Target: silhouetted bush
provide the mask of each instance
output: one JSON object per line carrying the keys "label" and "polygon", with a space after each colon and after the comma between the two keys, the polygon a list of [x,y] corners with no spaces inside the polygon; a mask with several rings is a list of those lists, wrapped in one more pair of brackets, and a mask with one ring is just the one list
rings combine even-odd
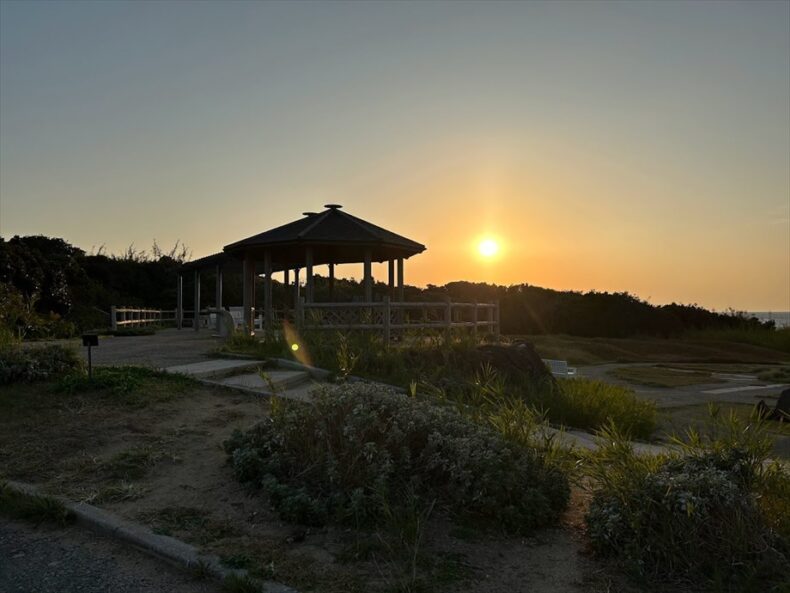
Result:
{"label": "silhouetted bush", "polygon": [[453,408],[402,396],[376,385],[348,384],[328,388],[318,394],[310,406],[290,400],[276,400],[271,416],[244,434],[237,431],[225,445],[239,480],[264,489],[284,519],[318,525],[330,520],[356,524],[375,524],[407,498],[414,497],[456,516],[489,520],[511,532],[521,533],[555,522],[570,498],[567,478],[561,470],[547,462],[543,452],[508,441],[492,429],[469,420]]}

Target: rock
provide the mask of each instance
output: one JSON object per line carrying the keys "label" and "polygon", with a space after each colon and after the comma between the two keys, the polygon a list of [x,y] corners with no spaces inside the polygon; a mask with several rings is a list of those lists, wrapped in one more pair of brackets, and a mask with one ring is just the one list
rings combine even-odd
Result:
{"label": "rock", "polygon": [[786,422],[790,422],[790,389],[786,389],[781,393],[772,417],[777,420],[782,420]]}
{"label": "rock", "polygon": [[776,406],[773,410],[762,399],[756,406],[758,415],[764,419],[773,420],[784,422],[790,422],[790,389],[786,389],[781,393]]}
{"label": "rock", "polygon": [[476,362],[478,367],[488,363],[499,372],[509,376],[514,379],[545,380],[555,381],[553,377],[531,343],[521,341],[510,345],[482,345],[471,352],[479,358]]}

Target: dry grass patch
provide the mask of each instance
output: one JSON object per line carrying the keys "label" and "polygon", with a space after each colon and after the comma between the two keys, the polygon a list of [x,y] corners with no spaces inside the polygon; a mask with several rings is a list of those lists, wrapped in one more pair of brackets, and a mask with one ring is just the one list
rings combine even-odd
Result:
{"label": "dry grass patch", "polygon": [[666,388],[705,384],[722,383],[723,379],[713,377],[710,372],[699,370],[679,370],[656,366],[631,366],[612,369],[607,373],[614,377],[634,384],[652,387]]}
{"label": "dry grass patch", "polygon": [[564,359],[575,365],[586,365],[618,362],[627,363],[653,362],[658,363],[773,363],[790,362],[790,353],[757,345],[710,339],[610,338],[591,338],[562,335],[533,335],[523,337],[534,344],[538,352],[543,358]]}

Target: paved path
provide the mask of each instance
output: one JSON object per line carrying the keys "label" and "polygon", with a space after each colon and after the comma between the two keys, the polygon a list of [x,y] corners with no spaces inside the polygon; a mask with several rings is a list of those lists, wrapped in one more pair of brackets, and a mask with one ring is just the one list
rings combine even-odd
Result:
{"label": "paved path", "polygon": [[577,376],[603,381],[612,384],[621,385],[633,390],[636,396],[655,401],[658,408],[669,408],[711,403],[757,404],[761,399],[765,399],[768,403],[775,402],[782,390],[790,386],[785,384],[768,384],[750,376],[738,375],[716,374],[717,378],[724,379],[725,383],[715,383],[666,388],[647,387],[630,383],[608,374],[613,369],[631,366],[651,366],[651,363],[614,363],[581,367],[577,368]]}
{"label": "paved path", "polygon": [[[100,337],[99,346],[92,349],[93,363],[97,365],[143,365],[161,368],[198,362],[206,359],[210,352],[221,344],[222,339],[212,337],[212,332],[205,330],[198,332],[188,329],[179,330],[173,329],[164,329],[151,336]],[[87,349],[81,346],[81,342],[71,341],[76,344],[83,357],[87,358]]]}
{"label": "paved path", "polygon": [[74,528],[56,529],[41,527],[0,519],[0,591],[11,593],[216,593],[221,588],[216,581],[198,581],[186,572],[144,555],[136,550],[95,534]]}

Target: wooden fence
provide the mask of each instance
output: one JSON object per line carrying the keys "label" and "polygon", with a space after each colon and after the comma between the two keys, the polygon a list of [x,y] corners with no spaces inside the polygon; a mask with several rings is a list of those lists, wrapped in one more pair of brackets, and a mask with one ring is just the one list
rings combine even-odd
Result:
{"label": "wooden fence", "polygon": [[[385,297],[382,301],[339,303],[305,303],[304,298],[300,298],[295,310],[273,310],[274,326],[287,319],[293,321],[299,330],[363,330],[381,332],[385,340],[389,340],[392,334],[406,330],[436,330],[448,333],[458,329],[466,329],[476,336],[480,332],[492,334],[498,339],[500,330],[499,303],[462,303],[449,301],[423,302],[394,302]],[[178,320],[178,309],[168,310],[112,306],[110,318],[113,331],[125,327],[139,327],[149,325],[173,325],[180,328],[184,323],[194,327],[194,310],[182,310],[182,319]],[[210,308],[200,311],[200,317],[215,313],[217,309]]]}
{"label": "wooden fence", "polygon": [[111,330],[115,330],[126,327],[140,327],[150,325],[165,325],[177,322],[176,309],[168,310],[111,306],[110,319]]}
{"label": "wooden fence", "polygon": [[469,329],[474,336],[481,331],[492,334],[499,339],[499,303],[461,303],[448,301],[428,302],[394,302],[385,297],[381,302],[340,303],[305,303],[303,297],[299,302],[294,315],[297,328],[312,330],[364,330],[381,332],[386,342],[394,332],[425,329],[439,330],[448,333],[456,329]]}

